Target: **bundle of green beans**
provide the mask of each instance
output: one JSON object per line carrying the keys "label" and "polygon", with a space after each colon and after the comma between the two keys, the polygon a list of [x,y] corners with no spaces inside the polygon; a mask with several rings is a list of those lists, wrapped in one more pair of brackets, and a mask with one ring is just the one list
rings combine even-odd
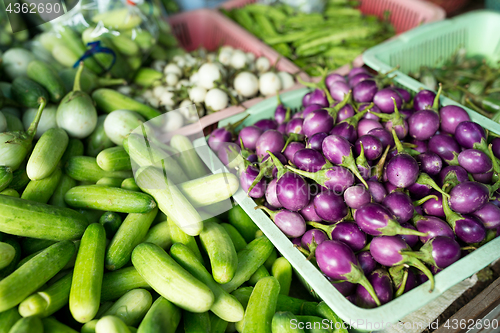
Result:
{"label": "bundle of green beans", "polygon": [[459,49],[456,53],[440,66],[433,67],[429,66],[422,66],[416,73],[410,73],[411,76],[418,80],[431,89],[436,89],[438,83],[442,83],[444,95],[500,123],[500,68],[499,63],[492,63],[486,59],[480,56],[468,57],[465,49]]}
{"label": "bundle of green beans", "polygon": [[346,0],[328,0],[323,13],[312,13],[308,14],[300,12],[285,4],[278,4],[271,6],[256,3],[230,10],[222,10],[225,14],[284,56],[289,58],[298,66],[313,76],[320,76],[317,66],[331,68],[336,68],[351,62],[366,49],[377,44],[390,37],[394,34],[393,27],[388,23],[373,16],[365,16],[356,8],[357,2]]}

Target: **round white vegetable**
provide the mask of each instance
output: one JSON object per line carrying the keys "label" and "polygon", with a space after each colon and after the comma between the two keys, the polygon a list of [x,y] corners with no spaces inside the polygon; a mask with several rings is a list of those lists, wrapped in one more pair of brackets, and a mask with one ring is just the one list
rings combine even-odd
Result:
{"label": "round white vegetable", "polygon": [[231,61],[232,52],[230,51],[222,51],[219,53],[218,60],[219,62],[226,66],[230,66],[229,65]]}
{"label": "round white vegetable", "polygon": [[157,71],[159,72],[163,72],[164,69],[167,64],[166,61],[162,60],[157,60],[152,63],[152,68]]}
{"label": "round white vegetable", "polygon": [[26,76],[26,73],[28,65],[31,61],[35,60],[35,56],[29,51],[21,48],[11,48],[3,54],[2,59],[3,60],[2,65],[3,68],[8,77],[12,80],[20,76]]}
{"label": "round white vegetable", "polygon": [[209,53],[206,58],[207,58],[207,61],[212,62],[216,61],[217,59],[217,54],[213,53]]}
{"label": "round white vegetable", "polygon": [[173,57],[172,61],[176,63],[180,68],[182,68],[186,66],[186,61],[184,57],[179,55],[177,55]]}
{"label": "round white vegetable", "polygon": [[164,93],[168,91],[167,88],[167,87],[160,85],[155,87],[154,86],[153,92],[153,96],[157,98],[160,98]]}
{"label": "round white vegetable", "polygon": [[160,102],[159,98],[158,98],[154,96],[151,97],[147,99],[149,103],[152,107],[157,108],[160,106]]}
{"label": "round white vegetable", "polygon": [[205,63],[199,68],[198,75],[199,75],[198,80],[198,84],[206,89],[212,89],[214,86],[214,81],[219,80],[221,77],[221,73],[219,68],[216,64],[212,63]]}
{"label": "round white vegetable", "polygon": [[180,79],[175,88],[179,90],[180,89],[183,87],[187,87],[191,84],[190,83],[189,81],[185,79]]}
{"label": "round white vegetable", "polygon": [[179,79],[177,75],[173,73],[167,73],[165,77],[165,81],[168,86],[175,86],[179,81]]}
{"label": "round white vegetable", "polygon": [[198,121],[199,119],[197,108],[193,103],[193,102],[187,99],[186,99],[181,102],[181,103],[178,110],[182,115],[188,123],[192,123]]}
{"label": "round white vegetable", "polygon": [[210,108],[214,111],[218,111],[223,109],[227,107],[228,103],[228,95],[223,90],[216,88],[215,88],[208,91],[205,98],[205,102],[206,106]]}
{"label": "round white vegetable", "polygon": [[198,84],[199,80],[199,73],[197,72],[195,72],[190,76],[189,81],[194,84]]}
{"label": "round white vegetable", "polygon": [[259,72],[260,73],[264,73],[268,71],[270,69],[271,65],[269,60],[265,57],[259,57],[256,61],[256,67]]}
{"label": "round white vegetable", "polygon": [[142,97],[146,99],[148,99],[154,96],[152,91],[150,90],[146,90],[142,93]]}
{"label": "round white vegetable", "polygon": [[196,87],[191,88],[189,92],[189,97],[192,102],[197,104],[203,102],[205,99],[207,92],[208,91],[204,88],[199,86],[194,86]]}
{"label": "round white vegetable", "polygon": [[160,105],[165,106],[175,106],[175,103],[174,98],[175,94],[173,92],[169,91],[165,91],[159,98],[160,101]]}
{"label": "round white vegetable", "polygon": [[180,68],[180,67],[173,63],[168,63],[170,64],[167,64],[163,71],[165,75],[166,74],[172,73],[175,74],[179,77],[183,76],[182,75],[182,71]]}
{"label": "round white vegetable", "polygon": [[73,103],[72,107],[67,107],[68,104],[63,103],[58,105],[56,116],[57,127],[64,129],[70,137],[81,139],[85,138],[93,132],[97,124],[98,115],[94,106],[88,103]]}
{"label": "round white vegetable", "polygon": [[248,65],[249,64],[254,62],[256,58],[255,54],[251,52],[247,52],[246,55]]}
{"label": "round white vegetable", "polygon": [[281,81],[278,75],[272,72],[268,72],[263,74],[262,74],[259,79],[259,89],[262,95],[267,96],[273,95],[277,93],[282,88],[281,83]]}
{"label": "round white vegetable", "polygon": [[259,81],[257,77],[253,73],[247,72],[240,72],[236,77],[234,81],[234,87],[238,94],[244,97],[252,97],[256,95],[259,90]]}
{"label": "round white vegetable", "polygon": [[243,51],[239,50],[235,50],[232,55],[231,58],[231,66],[236,69],[240,69],[244,68],[247,62],[247,58],[245,53]]}
{"label": "round white vegetable", "polygon": [[235,49],[231,46],[227,45],[223,46],[222,46],[219,51],[220,52],[228,52],[232,53],[234,50]]}
{"label": "round white vegetable", "polygon": [[132,92],[132,88],[129,86],[119,86],[116,90],[122,94],[125,95],[129,96]]}
{"label": "round white vegetable", "polygon": [[5,132],[7,129],[7,121],[3,113],[0,110],[0,133]]}
{"label": "round white vegetable", "polygon": [[163,128],[167,133],[170,132],[174,131],[182,127],[184,123],[184,119],[181,113],[180,114],[177,110],[173,110],[166,113],[162,116],[164,119],[164,123]]}
{"label": "round white vegetable", "polygon": [[281,81],[282,87],[282,89],[288,89],[292,87],[295,84],[293,76],[289,73],[287,72],[281,71],[277,73]]}
{"label": "round white vegetable", "polygon": [[104,130],[106,134],[112,142],[120,146],[121,146],[125,137],[143,123],[145,122],[145,119],[140,115],[135,112],[127,110],[116,110],[108,114],[104,122]]}

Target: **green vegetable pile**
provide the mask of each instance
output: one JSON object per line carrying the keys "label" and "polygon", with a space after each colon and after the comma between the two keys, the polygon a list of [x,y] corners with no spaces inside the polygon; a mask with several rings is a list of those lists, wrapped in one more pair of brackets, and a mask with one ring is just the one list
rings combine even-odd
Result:
{"label": "green vegetable pile", "polygon": [[395,34],[393,28],[386,20],[380,21],[376,16],[365,16],[356,8],[357,2],[346,0],[328,0],[323,13],[314,13],[308,14],[300,12],[285,4],[278,4],[274,6],[269,6],[256,3],[227,11],[223,10],[224,14],[232,19],[284,56],[289,58],[298,66],[312,76],[321,76],[318,66],[334,69],[351,62],[365,50],[381,42]]}

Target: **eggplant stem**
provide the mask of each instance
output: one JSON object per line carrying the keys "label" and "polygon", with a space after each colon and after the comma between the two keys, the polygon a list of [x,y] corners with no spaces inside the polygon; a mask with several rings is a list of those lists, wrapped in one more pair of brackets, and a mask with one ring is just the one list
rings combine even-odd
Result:
{"label": "eggplant stem", "polygon": [[[399,226],[400,227],[396,227],[396,231],[398,232],[398,235],[412,235],[421,237],[425,237],[428,236],[428,233],[423,233],[419,231]],[[398,223],[397,221],[394,222]]]}
{"label": "eggplant stem", "polygon": [[465,247],[462,247],[461,250],[476,250],[477,248],[473,246],[469,246]]}
{"label": "eggplant stem", "polygon": [[74,82],[73,91],[81,91],[81,86],[80,81],[84,66],[84,65],[83,61],[81,61],[78,67],[75,77]]}
{"label": "eggplant stem", "polygon": [[367,183],[361,175],[356,165],[356,163],[353,156],[352,147],[348,156],[344,156],[342,159],[342,163],[341,165],[345,167],[351,171],[361,182],[364,186],[365,186],[367,190],[369,187]]}
{"label": "eggplant stem", "polygon": [[381,303],[378,297],[375,292],[374,288],[373,287],[364,274],[363,274],[360,279],[359,281],[355,281],[358,283],[366,289],[377,305],[377,306],[381,306]]}
{"label": "eggplant stem", "polygon": [[433,291],[435,286],[435,282],[434,277],[430,270],[418,259],[414,257],[407,257],[408,261],[406,261],[406,263],[420,270],[428,277],[430,282],[431,282],[431,287],[429,292]]}
{"label": "eggplant stem", "polygon": [[30,125],[26,132],[28,136],[29,136],[32,140],[35,135],[37,130],[38,125],[45,107],[46,107],[47,103],[46,99],[40,96],[39,101],[39,107],[34,120],[33,121]]}
{"label": "eggplant stem", "polygon": [[103,78],[99,78],[98,81],[99,86],[101,87],[119,85],[123,85],[127,84],[127,81],[123,79],[115,79]]}
{"label": "eggplant stem", "polygon": [[431,199],[435,199],[437,202],[438,198],[436,195],[430,195],[418,200],[413,202],[414,207],[415,206],[419,206],[426,202],[427,201]]}
{"label": "eggplant stem", "polygon": [[395,294],[395,298],[399,297],[400,296],[404,293],[404,289],[406,288],[406,285],[408,277],[408,269],[405,269],[404,273],[403,274],[403,279],[400,286],[396,292]]}

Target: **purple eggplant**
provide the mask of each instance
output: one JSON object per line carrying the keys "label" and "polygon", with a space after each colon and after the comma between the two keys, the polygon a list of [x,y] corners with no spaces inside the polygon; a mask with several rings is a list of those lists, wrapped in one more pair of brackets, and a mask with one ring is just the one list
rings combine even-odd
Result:
{"label": "purple eggplant", "polygon": [[[375,292],[379,299],[381,304],[385,304],[391,301],[394,295],[391,277],[385,268],[379,268],[372,272],[368,277],[369,281],[373,287]],[[372,297],[368,291],[361,285],[359,285],[356,290],[356,305],[363,308],[373,308],[377,305]]]}
{"label": "purple eggplant", "polygon": [[488,155],[482,151],[475,149],[465,149],[460,153],[458,157],[458,161],[461,167],[462,167],[467,171],[474,174],[479,173],[486,173],[491,170],[493,165],[492,161]]}
{"label": "purple eggplant", "polygon": [[318,222],[322,221],[321,217],[318,216],[314,207],[314,198],[312,198],[309,204],[299,211],[299,213],[303,216],[306,221]]}
{"label": "purple eggplant", "polygon": [[500,226],[500,208],[493,203],[489,202],[485,204],[480,208],[471,214],[475,216],[480,219],[484,226],[488,229],[498,229]]}
{"label": "purple eggplant", "polygon": [[303,107],[306,107],[311,104],[310,101],[310,97],[311,99],[312,92],[308,92],[310,93],[305,94],[303,98],[302,99],[302,103]]}
{"label": "purple eggplant", "polygon": [[371,176],[371,165],[368,161],[365,156],[365,152],[362,141],[361,143],[360,141],[359,147],[360,151],[358,156],[356,158],[356,165],[363,179],[368,180]]}
{"label": "purple eggplant", "polygon": [[373,75],[372,75],[368,73],[358,73],[350,78],[348,81],[349,86],[352,88],[362,81],[369,79],[373,79]]}
{"label": "purple eggplant", "polygon": [[361,111],[355,115],[352,116],[347,119],[340,121],[330,132],[331,135],[338,135],[343,137],[347,139],[350,143],[354,143],[357,138],[357,127],[360,120],[367,112],[367,110]]}
{"label": "purple eggplant", "polygon": [[402,88],[394,87],[396,88],[392,88],[399,93],[402,98],[404,103],[409,103],[411,101],[412,97],[410,93],[406,90]]}
{"label": "purple eggplant", "polygon": [[408,251],[402,251],[402,253],[415,257],[426,263],[438,268],[443,269],[458,261],[461,257],[461,246],[452,238],[442,236],[438,236],[431,239],[424,244],[418,252]]}
{"label": "purple eggplant", "polygon": [[260,159],[264,158],[267,154],[267,151],[271,151],[273,153],[280,153],[285,145],[285,141],[283,135],[279,132],[275,130],[268,130],[264,132],[258,139],[256,143],[256,153]]}
{"label": "purple eggplant", "polygon": [[442,194],[436,191],[432,191],[431,194],[436,196],[437,197],[426,201],[422,204],[422,208],[425,213],[425,214],[437,217],[445,218],[445,215],[443,210],[442,201]]}
{"label": "purple eggplant", "polygon": [[384,149],[388,146],[392,147],[391,148],[395,146],[394,140],[392,136],[392,133],[383,128],[374,128],[368,132],[368,135],[371,135],[377,137],[381,142]]}
{"label": "purple eggplant", "polygon": [[268,183],[265,194],[266,200],[271,206],[277,209],[278,208],[282,208],[282,206],[277,197],[277,191],[276,187],[277,179],[273,179],[272,181]]}
{"label": "purple eggplant", "polygon": [[305,118],[303,124],[303,132],[307,137],[311,137],[313,135],[317,133],[323,132],[328,133],[333,128],[334,124],[334,120],[328,111],[324,109],[314,111],[310,112]]}
{"label": "purple eggplant", "polygon": [[304,170],[300,170],[289,166],[286,166],[287,169],[297,174],[313,180],[320,185],[340,195],[349,187],[353,185],[355,180],[353,175],[348,169],[341,166],[332,166],[327,169],[319,169],[319,171],[313,172],[309,172]]}
{"label": "purple eggplant", "polygon": [[294,247],[301,247],[301,237],[295,237],[297,238],[292,238],[291,241]]}
{"label": "purple eggplant", "polygon": [[424,184],[420,184],[416,182],[414,184],[410,185],[407,189],[412,197],[412,198],[416,199],[420,199],[427,196],[431,194],[432,188],[429,186]]}
{"label": "purple eggplant", "polygon": [[335,81],[328,89],[330,94],[333,99],[337,101],[340,101],[344,99],[346,95],[348,95],[350,91],[350,89],[349,85],[345,82],[339,81]]}
{"label": "purple eggplant", "polygon": [[400,110],[403,102],[401,97],[398,92],[397,92],[391,88],[384,88],[376,93],[373,98],[374,104],[384,113],[391,113],[395,112],[395,104]]}
{"label": "purple eggplant", "polygon": [[417,161],[413,157],[406,153],[394,130],[392,132],[398,154],[390,159],[386,166],[387,178],[390,183],[400,188],[404,188],[408,187],[416,182],[419,175],[419,167]]}
{"label": "purple eggplant", "polygon": [[332,285],[345,297],[347,297],[353,295],[354,297],[354,293],[356,289],[356,284],[346,281],[339,282],[335,281],[332,281]]}
{"label": "purple eggplant", "polygon": [[299,111],[292,115],[292,119],[299,118],[304,118],[303,115],[303,111]]}
{"label": "purple eggplant", "polygon": [[320,105],[324,107],[328,107],[330,105],[329,104],[325,91],[324,91],[321,89],[315,89],[311,94],[310,98],[309,99],[309,103],[308,105],[312,104],[316,104]]}
{"label": "purple eggplant", "polygon": [[255,126],[247,126],[249,127],[244,127],[240,132],[238,138],[238,142],[242,141],[244,145],[247,149],[254,150],[256,149],[257,140],[261,135],[263,133],[261,129]]}
{"label": "purple eggplant", "polygon": [[331,191],[326,191],[321,193],[320,193],[314,197],[314,207],[317,215],[327,222],[333,223],[341,220],[346,217],[348,213],[348,209],[341,196]]}
{"label": "purple eggplant", "polygon": [[268,131],[269,130],[276,130],[278,126],[278,124],[275,120],[271,119],[262,119],[258,121],[253,125],[259,128],[264,132]]}
{"label": "purple eggplant", "polygon": [[327,75],[325,79],[325,84],[327,88],[331,88],[329,87],[334,83],[338,81],[346,82],[346,79],[341,75],[336,73],[332,73],[328,75]]}
{"label": "purple eggplant", "polygon": [[440,182],[443,187],[445,184],[449,184],[452,186],[458,185],[460,183],[465,182],[469,180],[467,171],[461,167],[459,166],[447,166],[440,172],[439,177]]}
{"label": "purple eggplant", "polygon": [[329,134],[328,134],[324,132],[320,132],[313,135],[307,139],[307,141],[306,148],[310,148],[322,152],[322,144],[324,140]]}
{"label": "purple eggplant", "polygon": [[414,138],[410,138],[409,143],[413,145],[412,148],[414,150],[422,154],[428,152],[428,141],[424,141],[415,139]]}
{"label": "purple eggplant", "polygon": [[494,155],[496,158],[500,158],[500,138],[493,138],[493,140],[491,142],[492,147],[492,151]]}
{"label": "purple eggplant", "polygon": [[487,186],[478,182],[470,181],[466,181],[455,186],[450,192],[449,206],[453,210],[461,214],[468,214],[473,212],[482,207],[488,201],[489,197],[489,190]]}
{"label": "purple eggplant", "polygon": [[369,187],[368,188],[374,202],[377,203],[382,203],[384,199],[387,194],[387,190],[385,189],[384,185],[379,182],[375,181],[368,181],[367,183]]}
{"label": "purple eggplant", "polygon": [[224,165],[228,166],[231,169],[237,166],[237,165],[241,160],[241,148],[235,143],[231,143],[233,142],[227,143],[226,142],[221,144],[219,149],[217,153],[218,157]]}
{"label": "purple eggplant", "polygon": [[293,159],[293,163],[298,169],[309,172],[316,172],[330,166],[331,168],[331,164],[327,162],[321,152],[315,150],[313,149],[305,148],[297,151],[294,155]]}
{"label": "purple eggplant", "polygon": [[354,109],[350,104],[347,104],[339,110],[337,115],[336,122],[338,123],[350,118],[354,116],[356,113]]}
{"label": "purple eggplant", "polygon": [[[401,139],[405,138],[408,133],[409,126],[407,121],[401,115],[397,106],[395,99],[393,99],[394,107],[394,112],[389,114],[385,113],[375,113],[379,118],[385,122],[384,126],[386,130],[391,132],[393,128],[396,132],[397,136]],[[374,113],[372,110],[371,113]]]}
{"label": "purple eggplant", "polygon": [[365,275],[368,275],[376,269],[377,265],[377,263],[373,258],[370,253],[370,251],[362,251],[357,254],[357,257],[359,264],[363,271]]}
{"label": "purple eggplant", "polygon": [[462,108],[458,106],[454,105],[449,105],[441,108],[439,112],[440,114],[441,123],[440,128],[442,132],[450,134],[455,134],[456,128],[461,122],[466,121],[470,121],[470,118],[467,112]]}
{"label": "purple eggplant", "polygon": [[[419,241],[419,237],[414,235],[399,235],[397,236],[401,238],[412,248],[417,245],[418,241]],[[408,229],[417,230],[413,225],[408,222],[404,222],[406,223],[401,223],[401,226]]]}
{"label": "purple eggplant", "polygon": [[290,109],[288,109],[284,106],[282,102],[279,94],[277,94],[277,104],[278,104],[275,110],[274,118],[277,124],[280,125],[288,121],[290,116]]}
{"label": "purple eggplant", "polygon": [[461,150],[459,145],[453,137],[443,134],[437,134],[430,139],[428,143],[429,151],[434,153],[441,157],[443,161],[451,165],[458,165],[458,155]]}
{"label": "purple eggplant", "polygon": [[371,79],[367,79],[360,82],[352,88],[352,93],[354,101],[358,103],[372,102],[375,96],[379,90],[376,81]]}
{"label": "purple eggplant", "polygon": [[431,152],[427,152],[421,154],[416,157],[416,160],[420,163],[420,167],[421,171],[431,176],[435,176],[439,174],[442,168],[443,164],[442,159],[436,154]]}
{"label": "purple eggplant", "polygon": [[307,250],[313,252],[310,250],[316,249],[316,247],[328,239],[327,235],[322,230],[316,229],[311,229],[307,231],[306,231],[301,238],[301,246]]}
{"label": "purple eggplant", "polygon": [[409,116],[410,118],[412,114],[415,113],[415,110],[411,109],[403,109],[399,111],[401,115],[402,115],[405,120],[408,120]]}
{"label": "purple eggplant", "polygon": [[354,209],[358,209],[372,200],[370,192],[362,185],[357,185],[349,187],[345,190],[344,195],[344,200],[348,207]]}
{"label": "purple eggplant", "polygon": [[316,228],[324,231],[328,235],[330,239],[339,241],[344,243],[347,245],[355,252],[362,250],[366,246],[367,242],[367,235],[360,229],[356,223],[352,222],[341,222],[331,225],[326,225],[319,223],[308,223]]}
{"label": "purple eggplant", "polygon": [[413,196],[419,199],[429,195],[433,189],[446,197],[449,197],[449,195],[437,185],[435,181],[428,175],[422,172],[421,172],[418,177],[414,184],[407,188]]}
{"label": "purple eggplant", "polygon": [[461,146],[467,149],[475,148],[487,152],[486,137],[486,133],[483,127],[480,125],[471,121],[463,121],[457,125],[455,132],[455,138],[458,143]]}
{"label": "purple eggplant", "polygon": [[284,135],[286,132],[286,127],[287,123],[285,123],[287,122],[280,124],[276,130],[282,134]]}
{"label": "purple eggplant", "polygon": [[301,142],[290,142],[283,152],[283,154],[286,158],[287,160],[292,161],[295,154],[298,151],[305,148],[305,144]]}
{"label": "purple eggplant", "polygon": [[482,173],[476,173],[472,174],[473,179],[478,182],[485,184],[491,184],[493,181],[494,172],[492,171],[488,171],[490,172]]}
{"label": "purple eggplant", "polygon": [[[405,264],[416,268],[425,274],[431,282],[430,292],[434,289],[434,277],[428,268],[418,259],[408,254],[412,250],[405,241],[399,237],[395,236],[381,236],[373,239],[370,245],[370,253],[376,261],[382,265],[389,267]],[[405,254],[401,254],[404,250]]]}
{"label": "purple eggplant", "polygon": [[414,138],[418,140],[427,140],[434,136],[438,130],[440,123],[439,114],[432,110],[428,109],[425,109],[414,112],[408,120],[409,131],[409,135]]}
{"label": "purple eggplant", "polygon": [[227,129],[223,127],[222,127],[215,130],[210,134],[208,139],[208,143],[211,149],[217,152],[221,146],[222,143],[232,142],[232,138],[233,134]]}
{"label": "purple eggplant", "polygon": [[276,225],[286,236],[290,238],[301,237],[306,231],[306,224],[303,218],[299,213],[283,209],[275,211],[272,211],[266,207],[262,206],[258,206],[254,209],[261,209],[267,212],[270,217]]}
{"label": "purple eggplant", "polygon": [[394,295],[394,299],[416,287],[418,284],[416,275],[411,268],[407,267],[404,265],[394,266],[389,268],[389,273],[393,282],[394,287],[396,291]]}
{"label": "purple eggplant", "polygon": [[372,130],[376,128],[383,128],[382,124],[379,122],[375,120],[369,119],[363,119],[359,121],[358,126],[358,137],[360,137],[367,134]]}
{"label": "purple eggplant", "polygon": [[[242,188],[250,197],[255,198],[261,198],[265,193],[266,187],[266,183],[264,179],[262,179],[253,184],[256,179],[259,174],[259,170],[253,166],[248,166],[245,171],[240,174],[240,183]],[[249,188],[253,185],[253,187],[249,192]]]}
{"label": "purple eggplant", "polygon": [[382,203],[397,219],[399,223],[403,223],[409,221],[413,217],[414,209],[413,203],[409,196],[402,192],[394,192],[387,195],[384,199]]}
{"label": "purple eggplant", "polygon": [[384,149],[381,141],[376,137],[368,134],[363,136],[359,137],[354,146],[356,155],[359,155],[361,151],[361,147],[360,144],[362,143],[364,150],[364,154],[368,160],[375,160],[379,158],[382,154]]}
{"label": "purple eggplant", "polygon": [[303,112],[302,110],[302,115],[304,119],[308,116],[307,115],[314,111],[315,111],[319,110],[323,108],[321,105],[317,104],[311,104],[304,108]]}
{"label": "purple eggplant", "polygon": [[428,109],[432,107],[436,99],[436,94],[433,92],[429,90],[420,90],[415,96],[413,102],[413,106],[415,110],[421,110]]}
{"label": "purple eggplant", "polygon": [[401,235],[403,234],[421,236],[425,236],[426,234],[410,229],[402,227],[396,220],[392,218],[391,213],[383,206],[377,203],[369,203],[355,211],[354,218],[361,230],[368,234],[373,236],[386,235],[390,236],[395,235]]}
{"label": "purple eggplant", "polygon": [[368,73],[367,69],[363,67],[355,67],[351,69],[347,75],[347,79],[349,80],[353,78],[356,75],[363,73]]}
{"label": "purple eggplant", "polygon": [[424,243],[433,238],[439,236],[443,236],[448,237],[454,239],[455,235],[453,231],[447,223],[441,219],[436,217],[430,216],[425,216],[417,215],[414,219],[415,226],[419,232],[427,233],[427,236],[420,237],[420,242]]}
{"label": "purple eggplant", "polygon": [[371,284],[365,276],[361,268],[353,251],[345,244],[341,242],[332,240],[326,240],[316,248],[316,260],[320,269],[325,275],[334,280],[347,281],[353,283],[358,283],[366,288],[366,289],[373,298],[378,306],[381,304]]}

